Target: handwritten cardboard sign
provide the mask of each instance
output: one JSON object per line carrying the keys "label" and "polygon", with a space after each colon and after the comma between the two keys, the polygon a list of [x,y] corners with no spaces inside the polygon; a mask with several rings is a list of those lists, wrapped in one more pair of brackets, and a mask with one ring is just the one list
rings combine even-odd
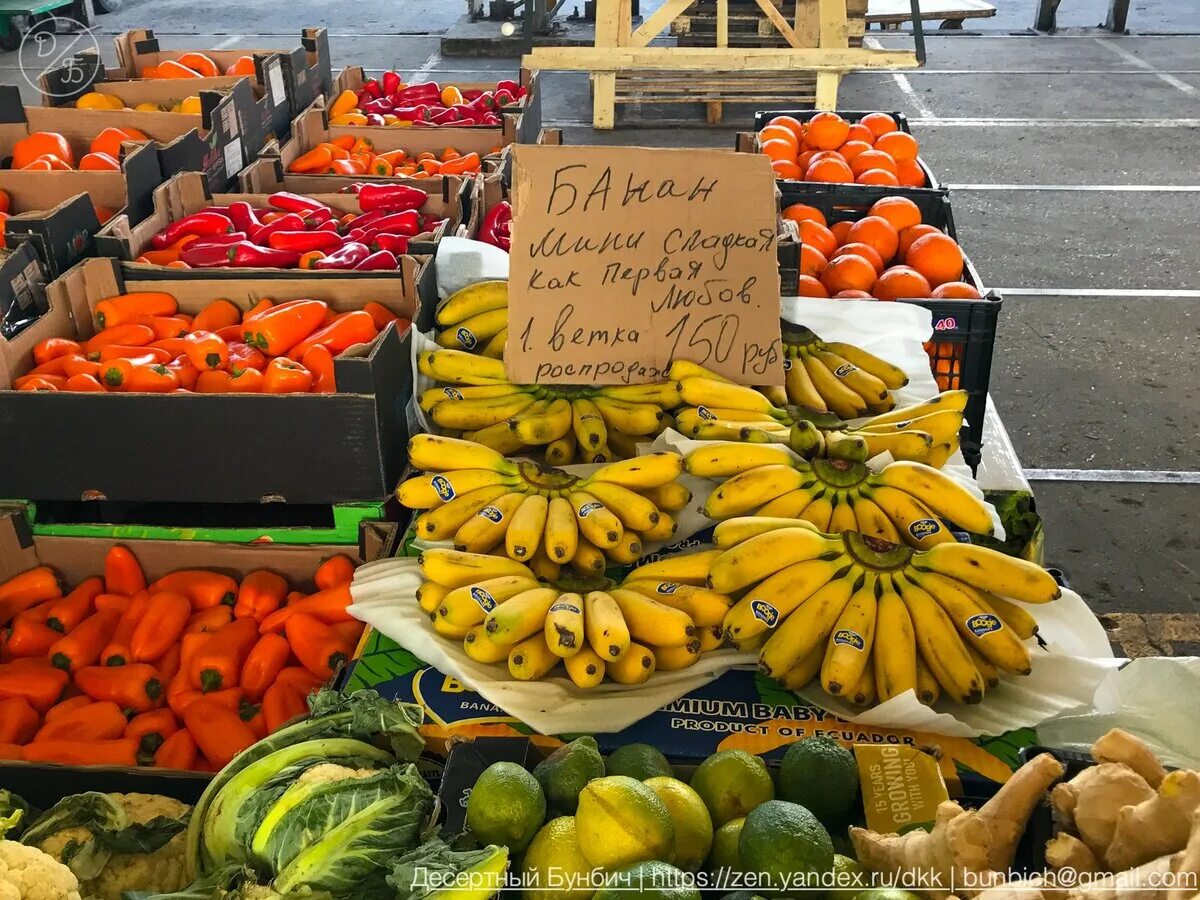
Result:
{"label": "handwritten cardboard sign", "polygon": [[505,357],[508,376],[514,383],[625,384],[660,381],[674,358],[689,359],[741,384],[783,384],[774,182],[768,160],[760,155],[714,151],[515,145],[514,152],[514,213],[509,282],[509,329]]}

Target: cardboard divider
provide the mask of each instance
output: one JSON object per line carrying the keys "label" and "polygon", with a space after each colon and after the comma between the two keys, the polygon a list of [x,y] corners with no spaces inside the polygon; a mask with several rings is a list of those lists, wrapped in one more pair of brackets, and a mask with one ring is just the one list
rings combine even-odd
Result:
{"label": "cardboard divider", "polygon": [[[213,193],[208,191],[204,179],[194,173],[182,173],[153,191],[153,212],[137,224],[122,216],[113,217],[97,237],[98,252],[128,262],[128,271],[135,277],[181,279],[217,277],[219,273],[239,273],[243,276],[293,276],[302,270],[265,268],[177,269],[134,262],[148,247],[151,239],[174,221],[211,206],[222,206],[241,200],[257,208],[268,208],[269,193]],[[464,191],[447,193],[445,197],[431,193],[421,211],[447,220],[432,231],[410,240],[410,255],[401,258],[434,254],[437,242],[445,234],[454,234],[469,209],[469,200],[464,204]],[[328,190],[356,180],[343,178],[334,186],[323,176],[305,176],[305,190],[297,190],[341,213],[362,213],[355,194],[315,193],[314,188],[324,187]],[[364,273],[350,270],[304,271],[310,277],[348,276],[361,277]],[[382,271],[375,274],[385,275],[390,273]]]}
{"label": "cardboard divider", "polygon": [[[335,358],[337,393],[280,395],[82,393],[10,391],[12,380],[30,368],[33,346],[47,337],[85,338],[93,333],[93,309],[100,300],[122,292],[164,289],[176,297],[181,311],[193,314],[213,299],[224,296],[244,311],[260,299],[322,299],[339,311],[358,309],[372,299],[428,329],[437,295],[434,270],[406,256],[399,272],[361,274],[352,280],[303,277],[259,279],[234,270],[230,276],[170,282],[136,280],[113,259],[88,259],[46,287],[49,311],[10,341],[0,340],[0,421],[23,439],[0,442],[0,495],[41,500],[107,499],[127,502],[252,503],[267,501],[318,504],[377,502],[392,491],[407,463],[405,408],[412,394],[411,329],[401,333],[392,323],[372,343],[355,347]],[[24,279],[30,251],[22,250],[0,266],[0,299],[15,279]],[[80,439],[81,423],[94,423],[85,440]]]}
{"label": "cardboard divider", "polygon": [[163,49],[152,29],[136,29],[124,32],[113,39],[119,64],[126,79],[142,78],[145,68],[177,59],[186,53],[204,53],[224,72],[243,56],[265,57],[276,54],[281,57],[282,67],[266,71],[267,79],[274,77],[280,80],[274,87],[275,96],[282,94],[288,99],[289,122],[284,124],[285,134],[292,118],[334,87],[327,29],[308,27],[301,30],[299,46],[289,49],[223,49],[177,50]]}

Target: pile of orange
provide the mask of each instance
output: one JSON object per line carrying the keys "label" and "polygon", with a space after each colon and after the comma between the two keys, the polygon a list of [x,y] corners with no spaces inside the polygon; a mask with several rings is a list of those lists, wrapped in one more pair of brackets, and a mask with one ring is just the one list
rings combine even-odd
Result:
{"label": "pile of orange", "polygon": [[820,112],[804,123],[791,116],[775,116],[756,134],[760,151],[769,157],[777,178],[800,181],[919,187],[926,187],[926,178],[917,160],[919,144],[911,134],[899,130],[893,116],[879,112],[865,115],[859,123],[850,123],[834,112]]}
{"label": "pile of orange", "polygon": [[919,207],[907,197],[891,196],[877,200],[862,219],[829,223],[820,209],[799,202],[783,209],[783,217],[796,223],[801,240],[799,296],[841,299],[981,299],[978,289],[963,280],[964,258],[958,242],[934,226],[923,223]]}

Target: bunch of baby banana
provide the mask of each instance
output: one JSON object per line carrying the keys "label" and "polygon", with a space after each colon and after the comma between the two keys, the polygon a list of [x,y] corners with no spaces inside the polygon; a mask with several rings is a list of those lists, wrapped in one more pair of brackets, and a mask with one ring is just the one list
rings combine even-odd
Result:
{"label": "bunch of baby banana", "polygon": [[601,575],[610,563],[629,564],[637,560],[648,543],[670,540],[677,526],[672,514],[686,507],[692,493],[676,480],[683,468],[679,454],[663,452],[611,463],[586,476],[578,477],[560,469],[506,457],[475,442],[420,433],[409,441],[409,463],[427,473],[402,481],[396,492],[401,504],[422,511],[413,524],[416,537],[429,541],[453,540],[456,549],[473,553],[496,553],[530,565],[539,578],[556,579],[565,565],[582,575]]}
{"label": "bunch of baby banana", "polygon": [[895,407],[890,392],[906,385],[909,379],[901,369],[856,346],[840,342],[824,342],[809,329],[786,325],[783,331],[785,386],[789,403],[817,412],[831,412],[845,419],[886,412]]}
{"label": "bunch of baby banana", "polygon": [[445,549],[424,550],[419,560],[424,579],[416,598],[440,636],[462,641],[465,655],[484,664],[506,663],[512,678],[529,681],[553,676],[560,662],[571,680],[579,688],[594,688],[606,678],[627,685],[643,684],[656,670],[673,671],[693,665],[704,651],[721,645],[722,622],[733,600],[709,589],[642,579],[616,586],[603,579],[554,585],[538,579],[526,565],[503,557]]}
{"label": "bunch of baby banana", "polygon": [[507,336],[508,316],[508,293],[506,280],[480,281],[453,293],[438,309],[435,318],[438,330],[436,339],[439,346],[475,354],[494,359],[502,359]]}
{"label": "bunch of baby banana", "polygon": [[717,525],[713,538],[719,554],[711,561],[707,587],[739,598],[724,619],[725,637],[743,648],[758,645],[760,671],[794,690],[818,677],[825,692],[863,706],[883,702],[913,689],[920,703],[933,704],[941,695],[960,703],[978,703],[1003,675],[1028,675],[1032,664],[1026,642],[1036,635],[1037,623],[1023,604],[1040,604],[1056,599],[1062,592],[1052,576],[1036,565],[974,544],[946,543],[922,551],[849,532],[836,537],[820,533],[806,522],[752,517],[729,519]]}
{"label": "bunch of baby banana", "polygon": [[684,460],[686,471],[696,476],[724,480],[705,502],[704,513],[716,521],[746,515],[809,521],[819,532],[834,534],[852,531],[893,543],[904,543],[921,550],[956,541],[947,523],[976,534],[991,535],[994,529],[992,517],[985,503],[942,472],[925,464],[907,461],[892,462],[875,473],[864,463],[838,459],[800,460],[780,445],[711,442],[689,453]]}
{"label": "bunch of baby banana", "polygon": [[440,430],[480,443],[508,456],[543,447],[547,463],[561,466],[576,460],[587,463],[604,462],[637,456],[637,443],[650,440],[674,423],[667,411],[680,404],[678,388],[673,382],[576,388],[513,384],[507,381],[503,361],[452,349],[418,353],[419,372],[441,383],[419,394],[418,406]]}

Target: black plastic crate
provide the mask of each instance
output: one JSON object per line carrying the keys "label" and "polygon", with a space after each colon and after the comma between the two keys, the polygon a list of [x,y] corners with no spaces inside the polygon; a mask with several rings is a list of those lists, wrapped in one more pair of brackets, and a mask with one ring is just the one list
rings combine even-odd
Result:
{"label": "black plastic crate", "polygon": [[[987,289],[966,252],[963,280],[977,288],[983,296],[983,300],[967,300],[918,298],[896,301],[918,305],[931,310],[934,337],[926,346],[935,380],[941,390],[964,389],[969,395],[964,426],[960,440],[964,458],[974,471],[981,459],[982,433],[997,324],[1003,298],[994,291]],[[795,203],[803,203],[821,210],[830,224],[841,221],[856,221],[866,215],[872,204],[885,197],[902,196],[912,200],[920,209],[923,222],[939,228],[958,241],[948,191],[880,186],[823,184],[781,181],[777,183],[782,208]],[[789,283],[790,273],[780,272],[783,284]]]}
{"label": "black plastic crate", "polygon": [[[789,116],[805,123],[822,110],[810,109],[778,109],[755,111],[754,128],[756,132],[762,128],[775,116]],[[897,111],[857,111],[835,110],[836,114],[852,124],[858,122],[864,117],[874,112],[885,112],[895,120],[899,131],[912,134],[907,117],[904,113]],[[918,155],[917,161],[925,175],[928,189],[939,189],[940,185],[933,173],[922,157]]]}

